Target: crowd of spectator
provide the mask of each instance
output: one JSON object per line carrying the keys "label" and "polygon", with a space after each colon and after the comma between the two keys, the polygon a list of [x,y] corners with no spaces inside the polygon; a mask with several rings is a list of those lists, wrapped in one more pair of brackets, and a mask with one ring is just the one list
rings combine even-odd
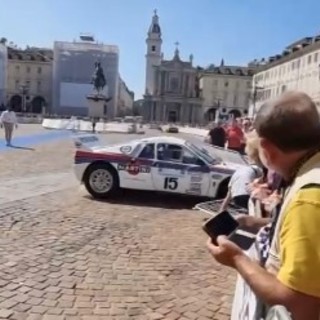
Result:
{"label": "crowd of spectator", "polygon": [[[215,245],[208,239],[208,249],[217,261],[235,269],[255,296],[257,301],[254,314],[243,319],[271,319],[320,320],[320,234],[319,230],[320,222],[320,117],[316,106],[308,95],[298,92],[287,92],[277,99],[267,103],[260,108],[253,123],[248,119],[236,119],[227,124],[218,123],[209,132],[210,144],[246,153],[250,161],[249,168],[237,170],[230,181],[228,194],[220,210],[225,210],[231,200],[238,205],[247,208],[247,214],[240,214],[236,217],[241,227],[249,227],[257,232],[254,250],[245,253],[226,237],[219,237]],[[231,319],[242,319],[239,314],[233,314]]]}
{"label": "crowd of spectator", "polygon": [[210,125],[210,130],[207,138],[206,139],[207,142],[215,146],[225,148],[239,152],[243,154],[245,149],[245,135],[252,130],[252,121],[248,118],[233,118],[226,122],[219,121]]}

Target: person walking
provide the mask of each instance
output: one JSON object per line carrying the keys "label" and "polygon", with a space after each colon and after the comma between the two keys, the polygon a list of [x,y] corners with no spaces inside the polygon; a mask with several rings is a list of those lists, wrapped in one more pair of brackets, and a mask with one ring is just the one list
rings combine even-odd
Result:
{"label": "person walking", "polygon": [[255,118],[254,126],[260,139],[259,150],[259,158],[267,168],[273,170],[285,180],[287,188],[282,200],[281,207],[273,221],[270,233],[270,247],[266,261],[263,265],[251,259],[236,245],[224,237],[218,237],[216,245],[209,240],[207,246],[213,257],[220,263],[235,269],[241,276],[261,302],[263,306],[260,313],[257,311],[255,319],[279,319],[273,314],[282,313],[281,319],[306,320],[320,320],[320,234],[319,230],[320,220],[319,210],[320,206],[320,118],[316,105],[308,95],[298,92],[287,92],[276,99],[261,106]]}
{"label": "person walking", "polygon": [[210,130],[208,135],[209,137],[209,142],[214,146],[220,147],[223,148],[225,147],[226,139],[226,134],[225,130],[222,126],[222,125],[221,121],[218,121],[216,125],[214,123],[212,129]]}
{"label": "person walking", "polygon": [[4,127],[6,144],[7,146],[11,146],[12,137],[13,133],[14,127],[18,127],[16,115],[14,111],[12,110],[10,106],[8,106],[6,110],[2,112],[0,118],[1,126],[3,126]]}
{"label": "person walking", "polygon": [[238,123],[236,119],[231,119],[231,123],[226,132],[227,136],[227,142],[229,151],[230,150],[236,151],[242,154],[243,150],[244,134]]}

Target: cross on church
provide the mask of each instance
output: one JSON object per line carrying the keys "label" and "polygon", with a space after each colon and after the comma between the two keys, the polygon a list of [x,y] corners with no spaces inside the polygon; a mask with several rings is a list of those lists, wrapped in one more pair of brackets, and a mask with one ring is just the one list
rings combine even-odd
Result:
{"label": "cross on church", "polygon": [[154,15],[157,15],[157,9],[154,9]]}

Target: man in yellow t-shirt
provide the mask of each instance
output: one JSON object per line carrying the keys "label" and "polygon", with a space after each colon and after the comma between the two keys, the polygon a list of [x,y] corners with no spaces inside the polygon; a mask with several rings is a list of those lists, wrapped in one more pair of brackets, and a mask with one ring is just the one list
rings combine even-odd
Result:
{"label": "man in yellow t-shirt", "polygon": [[273,170],[284,178],[289,186],[289,190],[286,194],[279,214],[273,225],[273,236],[268,258],[265,267],[251,260],[240,248],[225,237],[218,237],[216,246],[209,239],[207,245],[214,258],[220,263],[233,268],[239,273],[259,299],[269,306],[280,305],[285,307],[290,313],[293,320],[320,320],[320,314],[320,117],[316,106],[308,95],[298,92],[287,92],[278,98],[261,106],[255,118],[254,127],[260,137],[259,154],[261,162],[269,169]]}
{"label": "man in yellow t-shirt", "polygon": [[308,185],[304,187],[297,193],[286,211],[280,235],[280,258],[282,262],[277,278],[286,286],[292,289],[308,295],[320,298],[320,184],[318,185]]}

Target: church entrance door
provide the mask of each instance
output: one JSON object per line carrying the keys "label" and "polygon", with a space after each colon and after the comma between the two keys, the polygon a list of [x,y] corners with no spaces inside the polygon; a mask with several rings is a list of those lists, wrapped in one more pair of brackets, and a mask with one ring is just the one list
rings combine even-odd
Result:
{"label": "church entrance door", "polygon": [[168,116],[168,122],[173,122],[174,124],[177,120],[177,112],[175,111],[169,111]]}

